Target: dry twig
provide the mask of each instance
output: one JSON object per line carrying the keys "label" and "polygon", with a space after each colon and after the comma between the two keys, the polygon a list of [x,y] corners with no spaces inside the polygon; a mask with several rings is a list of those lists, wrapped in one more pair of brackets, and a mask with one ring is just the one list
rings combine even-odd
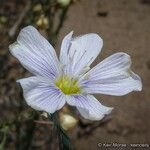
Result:
{"label": "dry twig", "polygon": [[27,1],[27,3],[24,9],[21,13],[17,21],[16,22],[9,31],[9,33],[8,33],[10,37],[14,37],[18,28],[22,22],[24,18],[29,10],[31,6],[31,2],[29,1]]}

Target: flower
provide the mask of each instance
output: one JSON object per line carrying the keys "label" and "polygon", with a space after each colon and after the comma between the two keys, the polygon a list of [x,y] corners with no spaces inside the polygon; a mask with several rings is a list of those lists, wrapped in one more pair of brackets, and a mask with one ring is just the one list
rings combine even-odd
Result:
{"label": "flower", "polygon": [[21,85],[23,89],[23,94],[26,101],[28,105],[37,110],[44,111],[49,113],[53,113],[58,110],[62,108],[66,102],[70,105],[76,107],[82,116],[86,119],[94,120],[98,120],[102,119],[105,115],[110,113],[113,108],[104,106],[92,95],[98,93],[103,94],[114,95],[119,96],[124,95],[132,91],[141,91],[142,85],[140,77],[134,73],[130,70],[131,62],[130,56],[127,54],[122,52],[116,53],[108,57],[91,69],[90,70],[90,66],[100,52],[102,47],[103,43],[102,39],[96,34],[92,33],[81,36],[72,39],[73,32],[71,32],[63,39],[61,47],[59,61],[57,57],[54,49],[51,45],[33,26],[28,26],[21,30],[16,42],[9,47],[11,54],[16,57],[25,68],[31,72],[34,76],[18,80]]}

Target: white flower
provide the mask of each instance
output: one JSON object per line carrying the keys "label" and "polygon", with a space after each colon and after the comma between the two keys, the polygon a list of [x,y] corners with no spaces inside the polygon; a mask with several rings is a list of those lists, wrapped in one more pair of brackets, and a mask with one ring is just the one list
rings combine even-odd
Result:
{"label": "white flower", "polygon": [[29,105],[36,110],[45,111],[49,113],[53,113],[58,110],[62,108],[66,102],[72,106],[76,106],[78,110],[84,118],[92,120],[99,120],[103,118],[105,114],[109,114],[111,112],[112,108],[104,106],[93,96],[91,94],[97,93],[104,94],[120,96],[120,95],[124,95],[132,91],[141,91],[142,87],[141,80],[139,76],[135,74],[130,70],[131,62],[130,56],[122,52],[116,53],[105,59],[93,68],[90,70],[90,66],[100,52],[103,44],[102,39],[98,35],[93,33],[84,35],[79,37],[73,38],[72,37],[73,32],[70,33],[63,39],[61,47],[60,55],[60,59],[58,60],[54,49],[46,39],[32,26],[28,26],[21,30],[16,42],[9,47],[12,55],[16,57],[26,69],[30,71],[34,76],[28,78],[17,80],[21,85],[23,89],[24,98]]}

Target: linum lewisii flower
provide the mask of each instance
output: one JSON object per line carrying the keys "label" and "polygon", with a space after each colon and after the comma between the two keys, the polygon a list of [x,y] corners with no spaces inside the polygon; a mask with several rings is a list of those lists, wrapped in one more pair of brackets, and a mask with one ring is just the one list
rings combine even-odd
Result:
{"label": "linum lewisii flower", "polygon": [[91,63],[92,63],[101,51],[103,43],[102,39],[96,34],[92,33],[81,36],[74,38],[72,36],[73,32],[66,35],[62,42],[59,60],[57,57],[54,49],[50,43],[32,26],[28,26],[21,30],[16,42],[9,47],[12,54],[14,56],[20,61],[23,66],[33,74],[34,76],[18,80],[21,85],[23,89],[23,94],[26,101],[28,105],[37,110],[44,111],[49,113],[53,113],[63,107],[67,103],[72,106],[75,106],[83,117],[87,119],[94,120],[98,120],[102,119],[105,115],[111,112],[112,108],[104,106],[91,94],[97,94],[97,93],[110,95],[114,95],[119,96],[124,95],[132,91],[141,91],[142,85],[140,77],[134,73],[130,70],[131,62],[130,56],[127,54],[122,52],[116,53],[112,55],[105,59],[94,67],[95,68],[90,68]]}

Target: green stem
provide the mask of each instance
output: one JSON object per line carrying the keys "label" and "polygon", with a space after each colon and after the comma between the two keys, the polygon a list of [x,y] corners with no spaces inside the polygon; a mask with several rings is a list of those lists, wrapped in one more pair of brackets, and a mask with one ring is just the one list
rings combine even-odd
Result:
{"label": "green stem", "polygon": [[49,118],[52,122],[53,120],[54,126],[54,131],[56,132],[59,142],[59,150],[73,150],[73,147],[69,138],[67,134],[61,126],[59,121],[57,112],[53,113],[55,114],[49,114]]}
{"label": "green stem", "polygon": [[0,145],[0,150],[4,150],[4,146],[6,142],[6,135],[5,133],[2,141]]}
{"label": "green stem", "polygon": [[2,142],[0,144],[0,150],[4,150],[5,142],[6,144],[7,135],[9,131],[9,127],[8,126],[4,126],[6,127],[3,127],[2,132],[3,130],[4,136]]}

